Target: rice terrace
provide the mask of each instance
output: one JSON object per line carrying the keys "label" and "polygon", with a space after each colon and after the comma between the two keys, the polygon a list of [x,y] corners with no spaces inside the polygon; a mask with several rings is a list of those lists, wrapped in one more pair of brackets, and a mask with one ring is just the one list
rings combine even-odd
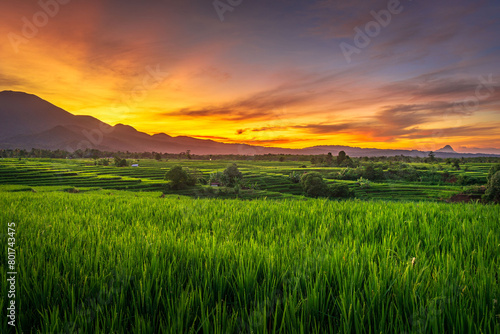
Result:
{"label": "rice terrace", "polygon": [[[186,159],[181,156],[171,159],[129,159],[125,167],[116,167],[124,160],[90,159],[4,158],[0,160],[1,221],[16,222],[16,235],[18,282],[18,332],[62,333],[72,332],[135,333],[171,332],[216,333],[242,332],[441,333],[499,332],[499,324],[500,207],[472,199],[467,203],[450,201],[457,193],[472,194],[483,191],[489,172],[495,164],[464,161],[457,170],[450,161],[412,162],[412,158],[354,159],[358,167],[341,167],[277,157],[256,157],[229,162],[222,156],[210,160]],[[293,176],[312,174],[323,175],[328,185],[345,184],[349,190],[348,199],[309,198]],[[177,165],[198,178],[194,185],[175,190],[164,176]],[[235,162],[242,178],[234,185],[213,184]],[[414,178],[412,182],[404,179],[404,175]],[[3,298],[1,308],[8,308]],[[2,332],[9,331],[4,322]]]}

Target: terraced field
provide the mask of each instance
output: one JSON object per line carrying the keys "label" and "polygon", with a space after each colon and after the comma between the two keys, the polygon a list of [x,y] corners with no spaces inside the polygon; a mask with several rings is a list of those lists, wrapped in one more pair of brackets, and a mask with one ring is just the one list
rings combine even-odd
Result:
{"label": "terraced field", "polygon": [[[367,185],[360,181],[335,179],[344,168],[302,167],[302,163],[238,161],[245,185],[238,193],[232,188],[199,185],[180,191],[168,190],[163,176],[173,165],[196,169],[204,175],[225,170],[230,161],[167,161],[141,160],[138,167],[97,166],[93,160],[0,160],[0,220],[4,229],[0,234],[0,240],[7,244],[7,224],[15,224],[18,333],[431,333],[500,333],[500,287],[498,274],[500,269],[500,209],[499,205],[436,203],[462,190],[460,185],[383,179]],[[355,191],[357,199],[340,201],[304,198],[300,184],[291,182],[290,173],[308,173],[313,171],[321,173],[329,184],[343,182]],[[490,165],[467,165],[461,170],[453,170],[444,165],[411,164],[414,171],[437,170],[457,178],[467,174],[479,179],[485,178]],[[9,329],[5,321],[0,324],[0,333],[7,333]],[[7,259],[7,247],[0,247],[0,257]],[[5,311],[8,300],[2,296],[0,306]],[[7,296],[7,284],[2,284],[0,294]],[[1,270],[1,280],[7,281],[7,270]]]}
{"label": "terraced field", "polygon": [[[311,167],[303,168],[303,162],[288,161],[284,162],[255,161],[249,160],[237,161],[238,167],[242,171],[247,187],[237,194],[225,189],[209,190],[210,186],[200,186],[176,192],[167,189],[164,174],[175,165],[181,165],[186,168],[195,169],[208,178],[210,173],[223,171],[231,161],[204,161],[186,160],[164,161],[146,160],[134,161],[139,167],[96,166],[94,160],[32,159],[19,160],[15,159],[0,159],[0,191],[49,191],[66,190],[91,191],[100,189],[142,191],[160,191],[195,197],[215,197],[214,192],[219,197],[260,198],[258,197],[279,198],[302,197],[301,185],[291,182],[289,175],[293,172],[301,173],[316,171],[322,173],[329,183],[347,183],[359,199],[405,200],[428,200],[435,201],[444,200],[461,191],[464,187],[451,184],[433,185],[423,182],[410,182],[386,180],[371,183],[369,188],[361,188],[356,181],[336,180],[331,176],[341,172],[345,168],[333,167]],[[468,164],[464,166],[466,170],[455,171],[443,164],[437,166],[451,175],[465,175],[481,179],[485,183],[490,164]],[[428,164],[410,164],[417,170],[432,168]]]}

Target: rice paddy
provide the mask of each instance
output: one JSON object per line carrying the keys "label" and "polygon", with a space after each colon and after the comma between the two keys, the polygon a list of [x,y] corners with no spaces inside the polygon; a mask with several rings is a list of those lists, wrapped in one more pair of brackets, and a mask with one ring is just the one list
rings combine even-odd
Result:
{"label": "rice paddy", "polygon": [[[258,169],[255,162],[238,163],[245,177],[259,184],[259,189],[248,189],[244,199],[252,193],[256,199],[246,200],[224,196],[213,198],[172,192],[162,196],[164,189],[163,175],[172,162],[146,161],[141,168],[122,168],[94,166],[87,161],[0,161],[0,218],[3,229],[0,233],[3,246],[7,243],[7,223],[16,222],[17,286],[17,333],[446,333],[500,333],[500,207],[496,205],[440,203],[438,199],[444,193],[461,188],[453,185],[400,184],[396,191],[414,196],[420,190],[422,200],[381,201],[376,197],[386,199],[398,184],[380,182],[365,190],[364,199],[345,200],[309,199],[294,193],[286,178],[291,170],[300,170],[298,166],[269,164]],[[212,166],[199,162],[185,162],[205,173],[226,166],[227,162],[215,162]],[[7,284],[2,284],[0,308],[7,309]],[[12,328],[3,320],[0,331],[7,334]],[[351,181],[345,181],[360,195],[362,191]],[[2,258],[7,259],[7,246],[0,248]],[[7,281],[6,270],[1,270],[1,280]],[[72,187],[78,188],[78,193],[66,191]]]}

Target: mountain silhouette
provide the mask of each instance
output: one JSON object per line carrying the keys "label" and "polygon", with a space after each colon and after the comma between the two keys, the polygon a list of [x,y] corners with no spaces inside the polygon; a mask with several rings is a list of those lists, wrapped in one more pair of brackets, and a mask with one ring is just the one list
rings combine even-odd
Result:
{"label": "mountain silhouette", "polygon": [[[326,154],[330,152],[335,155],[342,150],[352,157],[367,156],[391,156],[398,155],[427,157],[428,152],[413,150],[384,150],[373,148],[361,148],[335,145],[317,146],[301,149],[274,148],[241,144],[231,144],[183,136],[173,137],[163,133],[151,135],[138,131],[131,126],[122,124],[112,126],[93,117],[74,115],[46,101],[35,95],[13,91],[2,91],[0,95],[0,149],[24,149],[29,150],[33,148],[55,150],[59,149],[71,152],[78,150],[93,149],[104,151],[156,152],[167,153],[179,153],[190,150],[192,154],[226,154],[246,155],[267,154]],[[435,152],[438,157],[496,156],[492,154],[473,154],[457,153],[448,145]]]}
{"label": "mountain silhouette", "polygon": [[452,153],[456,153],[456,152],[450,145],[446,145],[446,146],[440,149],[436,150],[436,152]]}

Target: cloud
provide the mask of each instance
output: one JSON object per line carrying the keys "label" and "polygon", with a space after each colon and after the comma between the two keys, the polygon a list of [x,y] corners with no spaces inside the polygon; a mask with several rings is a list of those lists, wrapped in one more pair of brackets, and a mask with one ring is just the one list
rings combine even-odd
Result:
{"label": "cloud", "polygon": [[448,138],[453,137],[467,137],[476,135],[481,136],[487,133],[490,135],[494,134],[498,135],[499,134],[498,130],[500,125],[498,122],[495,126],[467,126],[455,127],[439,129],[440,128],[420,130],[417,129],[408,134],[403,137],[406,139],[418,139],[438,137],[444,137]]}
{"label": "cloud", "polygon": [[315,94],[297,89],[292,85],[287,86],[282,86],[253,94],[233,101],[216,106],[211,106],[200,108],[183,108],[176,111],[164,113],[163,116],[186,116],[196,118],[202,117],[205,118],[214,118],[233,121],[268,120],[277,118],[277,109],[286,107],[297,106],[305,106],[308,102],[312,102],[316,98]]}

